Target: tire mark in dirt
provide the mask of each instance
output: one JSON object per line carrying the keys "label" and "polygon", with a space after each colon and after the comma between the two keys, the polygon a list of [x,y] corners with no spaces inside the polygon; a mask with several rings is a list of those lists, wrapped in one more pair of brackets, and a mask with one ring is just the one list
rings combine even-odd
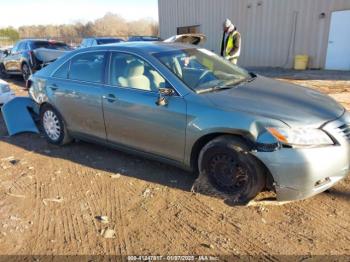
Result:
{"label": "tire mark in dirt", "polygon": [[[110,207],[110,203],[111,199],[107,196],[111,196],[111,194],[109,186],[104,180],[105,179],[101,178],[101,182],[102,190],[100,191],[101,193],[101,197],[100,199],[102,203],[101,207],[105,210],[99,213],[99,215],[106,215],[111,219],[113,220],[114,219],[113,212],[112,213],[113,209]],[[109,240],[103,241],[103,246],[105,251],[109,253],[113,250],[113,244],[114,244],[116,240],[115,239],[112,241],[107,241]],[[113,229],[115,228],[115,224],[114,226],[111,225],[111,221],[106,227]],[[117,238],[118,240],[120,239],[118,238]]]}
{"label": "tire mark in dirt", "polygon": [[[33,184],[31,180],[28,177],[20,175],[21,176],[18,176],[12,184],[8,191],[9,193],[14,194],[22,195],[26,196],[27,194],[25,193],[30,193],[32,184]],[[28,181],[25,181],[26,180]]]}
{"label": "tire mark in dirt", "polygon": [[[71,237],[74,244],[74,248],[75,250],[79,250],[80,243],[82,243],[82,236],[80,232],[81,216],[81,214],[79,213],[80,215],[76,215],[78,214],[71,209],[75,206],[71,203],[71,204],[67,204],[68,207],[65,207],[65,208],[67,215],[67,219],[69,227]],[[74,194],[73,192],[73,196],[76,195],[76,190]]]}
{"label": "tire mark in dirt", "polygon": [[41,248],[41,244],[40,242],[46,234],[45,233],[45,225],[46,217],[45,206],[44,206],[42,201],[44,198],[46,194],[44,184],[43,182],[37,179],[36,182],[37,184],[35,192],[36,198],[36,211],[34,217],[34,221],[35,231],[39,233],[38,234],[34,245],[34,250],[40,249]]}
{"label": "tire mark in dirt", "polygon": [[[100,190],[97,184],[95,176],[88,171],[81,173],[77,176],[75,188],[81,188],[81,190],[75,190],[76,193],[72,200],[76,202],[76,209],[80,215],[79,216],[75,215],[76,224],[78,228],[75,231],[79,230],[79,233],[75,233],[79,236],[78,239],[82,242],[89,243],[84,245],[86,251],[82,250],[82,251],[87,253],[91,252],[91,248],[99,247],[98,243],[96,243],[96,237],[98,236],[101,229],[95,218],[96,216],[100,214],[99,210],[101,205],[96,202],[102,200],[99,194]],[[87,179],[90,175],[92,179]],[[72,214],[74,212],[71,210]]]}
{"label": "tire mark in dirt", "polygon": [[[117,205],[116,207],[119,224],[119,226],[117,223],[117,230],[121,238],[120,242],[122,245],[122,253],[120,254],[125,255],[132,254],[132,250],[133,250],[129,239],[128,236],[125,231],[126,225],[124,218],[124,203],[122,203],[120,195],[122,192],[120,186],[118,189],[114,186],[114,195],[117,200]],[[127,192],[123,192],[122,196],[123,195],[129,194],[128,190]]]}
{"label": "tire mark in dirt", "polygon": [[[100,252],[106,253],[108,249],[105,242],[100,235],[101,230],[103,229],[103,225],[97,222],[98,221],[94,218],[99,215],[106,215],[104,208],[105,204],[105,200],[108,201],[108,191],[106,191],[105,186],[106,185],[101,178],[96,178],[94,174],[92,179],[82,179],[85,177],[78,176],[79,186],[89,190],[82,192],[82,196],[78,198],[85,201],[88,215],[88,220],[86,225],[83,225],[88,228],[91,226],[93,230],[89,229],[86,235],[88,244],[88,247],[96,249],[97,246],[99,248],[104,247]],[[112,244],[110,244],[114,247],[112,242]],[[86,251],[89,252],[89,250]]]}
{"label": "tire mark in dirt", "polygon": [[97,223],[95,219],[96,215],[96,206],[94,202],[94,194],[87,194],[85,199],[86,201],[87,209],[89,216],[90,220],[86,222],[90,222],[92,223],[87,225],[88,229],[90,225],[91,225],[93,230],[91,233],[90,230],[87,232],[87,241],[88,243],[87,248],[97,247],[96,240],[96,235],[99,235],[100,227]]}
{"label": "tire mark in dirt", "polygon": [[[231,233],[231,234],[227,235],[228,238],[236,238],[231,235],[237,236],[236,239],[240,239],[239,244],[240,248],[246,252],[250,255],[262,255],[269,261],[280,261],[276,256],[270,255],[272,253],[271,249],[267,249],[265,244],[261,243],[260,239],[256,238],[255,237],[254,242],[250,239],[245,237],[244,235],[237,231],[237,226],[233,226],[232,224],[227,224],[229,227],[227,231]],[[192,202],[188,206],[186,201],[184,202],[187,206],[187,209],[192,211],[192,212],[196,210],[200,210],[205,217],[207,222],[209,218],[209,225],[215,225],[218,223],[220,215],[211,210],[210,206],[205,203],[201,201],[196,197],[194,197]],[[260,250],[260,252],[257,251]]]}
{"label": "tire mark in dirt", "polygon": [[[164,237],[171,241],[172,235],[166,232],[180,232],[181,240],[187,245],[193,246],[194,243],[200,245],[207,242],[207,236],[202,234],[203,232],[210,233],[207,232],[209,223],[207,226],[204,226],[199,222],[195,225],[183,217],[187,218],[189,214],[193,214],[197,212],[196,208],[193,208],[192,205],[188,205],[186,199],[178,205],[180,207],[180,211],[185,212],[180,216],[178,216],[178,219],[173,220],[173,217],[165,217],[166,221],[160,224],[155,222],[155,226],[160,228],[158,231],[163,233]],[[212,215],[207,212],[202,212],[200,209],[201,213],[201,217],[205,218],[206,221]],[[223,250],[215,250],[218,251],[225,251]],[[179,239],[175,240],[178,241]]]}
{"label": "tire mark in dirt", "polygon": [[313,205],[308,205],[306,208],[302,206],[295,206],[296,209],[302,210],[304,214],[308,214],[313,218],[313,222],[317,223],[322,229],[323,227],[322,233],[326,239],[332,239],[332,237],[331,236],[335,234],[335,232],[343,236],[347,236],[350,235],[350,231],[349,227],[344,227],[338,224],[341,222],[339,221],[346,222],[339,219],[333,219],[332,227],[333,226],[334,226],[339,230],[335,231],[334,231],[334,227],[330,228],[326,226],[329,222],[328,218],[326,219],[319,215],[320,211],[320,207],[317,206],[316,209]]}

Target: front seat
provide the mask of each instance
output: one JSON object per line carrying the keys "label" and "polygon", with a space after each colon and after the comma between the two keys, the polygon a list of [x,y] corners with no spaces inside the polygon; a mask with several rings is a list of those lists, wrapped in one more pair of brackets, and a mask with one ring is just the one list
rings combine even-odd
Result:
{"label": "front seat", "polygon": [[119,81],[122,86],[125,86],[144,90],[151,91],[150,82],[150,80],[145,76],[144,75],[144,66],[141,62],[136,60],[136,61],[131,62],[128,66],[127,75],[124,79],[124,77],[119,77]]}
{"label": "front seat", "polygon": [[119,78],[121,78],[125,77],[125,73],[128,65],[126,60],[125,57],[117,57],[112,65],[112,70],[113,74],[111,76],[111,81],[113,85],[116,85],[123,86],[121,82],[120,84]]}

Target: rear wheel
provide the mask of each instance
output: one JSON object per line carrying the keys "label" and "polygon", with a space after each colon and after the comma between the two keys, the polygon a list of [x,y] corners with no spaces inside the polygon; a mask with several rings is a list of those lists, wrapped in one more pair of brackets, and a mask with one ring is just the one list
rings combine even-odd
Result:
{"label": "rear wheel", "polygon": [[198,163],[200,173],[208,176],[208,179],[212,186],[221,192],[231,196],[239,202],[247,202],[255,197],[259,193],[262,191],[265,186],[265,179],[264,170],[259,161],[249,152],[249,148],[242,139],[230,136],[221,136],[211,141],[201,150]]}
{"label": "rear wheel", "polygon": [[23,81],[28,81],[29,77],[31,76],[32,72],[30,68],[27,63],[23,63],[21,70],[23,79],[25,80]]}
{"label": "rear wheel", "polygon": [[63,145],[68,143],[72,141],[68,133],[63,120],[60,114],[52,106],[48,105],[44,105],[40,113],[40,119],[42,130],[43,131],[46,138],[49,143],[57,145]]}

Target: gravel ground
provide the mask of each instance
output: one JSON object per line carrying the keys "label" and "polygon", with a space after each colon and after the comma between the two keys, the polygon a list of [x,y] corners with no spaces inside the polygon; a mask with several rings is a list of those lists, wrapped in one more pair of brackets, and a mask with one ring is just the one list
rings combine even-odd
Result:
{"label": "gravel ground", "polygon": [[[176,168],[84,142],[79,142],[63,147],[48,145],[41,135],[24,134],[9,138],[2,119],[0,119],[0,255],[18,254],[49,255],[92,255],[96,254],[113,255],[189,255],[193,254],[208,255],[241,255],[260,256],[260,260],[275,261],[285,261],[280,255],[302,255],[304,259],[312,255],[350,255],[350,179],[348,178],[338,184],[327,193],[320,194],[310,199],[281,205],[277,203],[256,202],[252,205],[231,207],[216,197],[192,194],[190,190],[196,176]],[[265,75],[317,89],[330,95],[350,110],[350,73],[312,71],[298,73],[289,70],[257,70]],[[21,80],[9,79],[11,85],[18,95],[26,95]]]}

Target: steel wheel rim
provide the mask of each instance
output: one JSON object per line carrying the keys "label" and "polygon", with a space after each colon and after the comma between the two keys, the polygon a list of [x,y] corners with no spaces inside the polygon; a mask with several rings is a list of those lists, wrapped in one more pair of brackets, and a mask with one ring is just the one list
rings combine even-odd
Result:
{"label": "steel wheel rim", "polygon": [[210,176],[214,181],[217,186],[224,191],[229,193],[239,192],[246,189],[249,181],[248,169],[245,164],[240,161],[234,157],[227,154],[216,154],[210,159],[209,164],[209,172]]}
{"label": "steel wheel rim", "polygon": [[60,138],[61,132],[61,128],[60,123],[58,118],[54,112],[50,110],[49,110],[45,112],[43,118],[43,125],[46,133],[48,137],[54,141],[56,141]]}

